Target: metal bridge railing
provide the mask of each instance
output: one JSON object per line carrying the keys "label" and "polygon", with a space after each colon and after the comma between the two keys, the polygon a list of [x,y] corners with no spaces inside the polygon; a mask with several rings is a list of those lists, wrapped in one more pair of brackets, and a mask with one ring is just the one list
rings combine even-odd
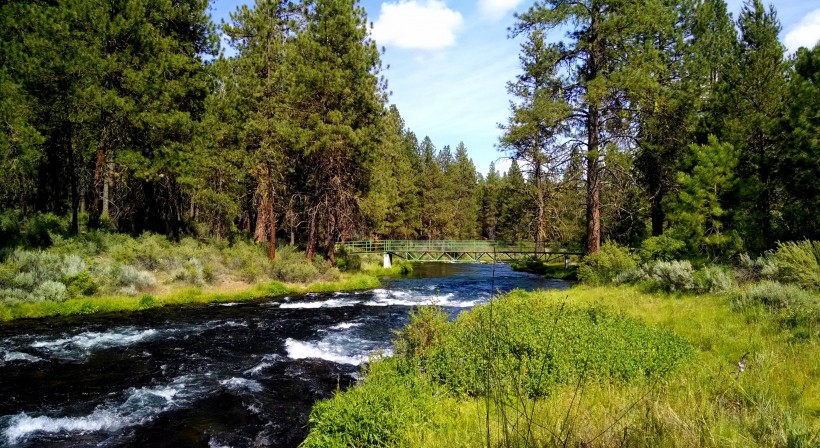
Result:
{"label": "metal bridge railing", "polygon": [[[362,241],[348,241],[343,244],[346,251],[351,254],[364,253],[382,253],[389,252],[393,253],[412,252],[436,252],[449,253],[453,252],[468,253],[491,253],[496,252],[519,253],[535,253],[535,243],[526,241],[516,242],[508,242],[489,240],[364,240]],[[545,248],[540,252],[579,254],[579,252],[569,252],[563,249],[555,249]]]}

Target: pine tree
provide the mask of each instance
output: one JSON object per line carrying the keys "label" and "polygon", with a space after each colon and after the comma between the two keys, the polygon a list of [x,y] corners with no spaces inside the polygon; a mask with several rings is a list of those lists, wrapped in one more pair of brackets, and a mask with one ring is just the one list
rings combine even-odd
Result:
{"label": "pine tree", "polygon": [[567,2],[563,0],[543,0],[537,2],[526,12],[518,16],[519,20],[513,30],[513,35],[534,30],[551,30],[569,25],[574,27],[567,35],[567,41],[546,45],[546,62],[554,66],[554,102],[568,106],[569,113],[556,119],[556,126],[568,132],[568,139],[576,146],[583,147],[586,164],[586,178],[587,252],[592,253],[599,251],[601,236],[600,209],[601,176],[606,148],[633,136],[630,124],[635,120],[631,115],[629,98],[651,88],[653,83],[653,70],[657,51],[643,44],[643,37],[654,32],[660,26],[655,19],[666,13],[666,7],[661,1],[613,0],[587,0],[576,2]]}

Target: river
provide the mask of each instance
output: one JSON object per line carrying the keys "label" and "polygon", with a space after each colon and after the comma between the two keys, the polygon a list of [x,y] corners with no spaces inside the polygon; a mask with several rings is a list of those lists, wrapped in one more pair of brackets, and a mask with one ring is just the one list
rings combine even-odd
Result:
{"label": "river", "polygon": [[389,356],[393,331],[405,326],[412,306],[435,303],[452,315],[488,300],[495,292],[515,289],[566,288],[568,283],[513,271],[506,265],[428,263],[417,265],[411,278],[385,279],[383,288],[367,291],[304,295],[245,303],[226,303],[157,309],[137,313],[41,319],[0,324],[0,446],[39,447],[117,446],[154,447],[200,446],[205,447],[297,446],[307,434],[307,422],[312,404],[355,382],[359,366],[375,354]]}

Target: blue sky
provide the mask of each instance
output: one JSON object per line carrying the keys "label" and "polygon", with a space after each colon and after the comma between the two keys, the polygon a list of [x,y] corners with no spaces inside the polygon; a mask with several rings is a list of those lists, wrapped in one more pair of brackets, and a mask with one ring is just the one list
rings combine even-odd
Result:
{"label": "blue sky", "polygon": [[[520,41],[508,39],[507,28],[514,23],[513,12],[526,10],[534,0],[366,0],[361,2],[374,25],[373,35],[380,47],[384,46],[383,64],[390,67],[385,73],[391,93],[390,102],[396,104],[408,126],[420,139],[428,134],[438,148],[448,145],[455,147],[460,141],[464,142],[479,171],[486,173],[491,161],[497,161],[500,167],[507,166],[496,146],[500,133],[497,124],[507,120],[510,102],[504,86],[518,73],[518,53]],[[791,52],[802,46],[812,46],[820,37],[820,0],[781,0],[774,2],[783,28],[780,38]],[[215,0],[210,14],[217,24],[240,4],[252,4],[253,0]],[[729,9],[736,18],[744,0],[728,0]]]}

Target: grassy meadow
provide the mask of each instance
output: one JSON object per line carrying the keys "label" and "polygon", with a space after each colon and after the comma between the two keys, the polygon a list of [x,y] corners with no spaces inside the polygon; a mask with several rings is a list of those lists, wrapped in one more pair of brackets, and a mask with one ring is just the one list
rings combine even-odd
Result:
{"label": "grassy meadow", "polygon": [[[515,447],[546,446],[745,447],[749,446],[820,447],[820,243],[805,242],[782,244],[778,249],[755,259],[741,254],[734,263],[722,265],[641,256],[614,245],[605,245],[600,253],[583,260],[576,273],[583,283],[565,291],[515,292],[463,313],[451,322],[436,308],[417,309],[409,326],[395,336],[395,357],[372,359],[360,384],[316,405],[310,419],[311,431],[303,446]],[[518,267],[549,273],[533,260]]]}

